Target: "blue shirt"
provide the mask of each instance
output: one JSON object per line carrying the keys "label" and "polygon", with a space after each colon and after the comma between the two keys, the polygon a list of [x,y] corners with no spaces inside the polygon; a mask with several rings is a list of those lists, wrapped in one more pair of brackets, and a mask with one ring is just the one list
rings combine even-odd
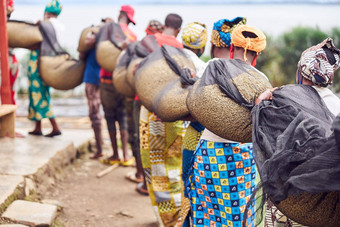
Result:
{"label": "blue shirt", "polygon": [[99,73],[100,71],[100,67],[96,59],[96,55],[95,48],[93,48],[89,53],[86,60],[86,66],[85,68],[83,82],[94,84],[99,86],[100,82],[100,77]]}

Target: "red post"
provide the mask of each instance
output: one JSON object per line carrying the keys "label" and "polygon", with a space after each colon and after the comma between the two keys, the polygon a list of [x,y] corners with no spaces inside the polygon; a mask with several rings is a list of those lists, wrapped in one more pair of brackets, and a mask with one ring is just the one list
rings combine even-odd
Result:
{"label": "red post", "polygon": [[9,79],[9,75],[8,54],[8,43],[7,24],[6,26],[7,20],[7,4],[6,0],[1,0],[0,9],[0,50],[1,72],[1,103],[4,104],[12,104],[10,83]]}

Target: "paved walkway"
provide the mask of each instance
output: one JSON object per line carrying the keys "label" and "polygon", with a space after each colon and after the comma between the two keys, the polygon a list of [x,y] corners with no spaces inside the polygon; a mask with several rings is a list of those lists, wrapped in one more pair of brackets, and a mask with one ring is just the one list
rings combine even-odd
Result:
{"label": "paved walkway", "polygon": [[[90,123],[87,116],[87,104],[80,100],[72,102],[66,103],[66,105],[55,106],[56,113],[63,113],[63,117],[58,117],[57,120],[62,131],[62,135],[52,138],[28,135],[28,132],[34,128],[34,123],[29,121],[24,114],[23,105],[26,101],[24,100],[18,100],[19,108],[16,119],[16,131],[24,136],[23,138],[0,138],[0,217],[11,202],[17,198],[18,190],[25,193],[25,196],[30,193],[29,190],[25,192],[29,180],[36,184],[44,184],[43,179],[39,179],[46,174],[53,174],[52,172],[58,168],[68,165],[72,160],[76,158],[77,148],[88,145],[91,138],[93,138],[93,134]],[[43,133],[46,134],[50,132],[51,128],[50,124],[48,120],[43,120],[42,124],[43,128]],[[60,99],[58,103],[64,103]]]}

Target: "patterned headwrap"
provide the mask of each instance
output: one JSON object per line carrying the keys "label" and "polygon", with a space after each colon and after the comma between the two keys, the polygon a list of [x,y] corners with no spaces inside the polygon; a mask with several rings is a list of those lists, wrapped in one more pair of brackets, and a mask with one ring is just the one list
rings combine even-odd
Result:
{"label": "patterned headwrap", "polygon": [[298,70],[299,76],[302,76],[309,80],[314,84],[323,87],[325,87],[332,84],[334,76],[335,71],[339,68],[340,62],[340,50],[336,48],[331,38],[327,38],[321,43],[316,45],[309,48],[303,52],[300,59],[298,63]]}
{"label": "patterned headwrap", "polygon": [[61,12],[62,10],[62,6],[59,2],[58,0],[52,0],[51,2],[46,5],[45,10],[46,13],[50,13],[54,14],[58,16]]}
{"label": "patterned headwrap", "polygon": [[[244,54],[244,58],[245,62],[247,60],[246,56],[247,50],[250,50],[255,52],[258,54],[266,48],[266,37],[262,31],[254,27],[249,26],[245,25],[238,25],[234,30],[231,36],[233,46],[240,47],[244,49],[245,49]],[[252,33],[257,36],[255,38],[247,37],[244,36],[244,32]]]}
{"label": "patterned headwrap", "polygon": [[246,24],[246,18],[241,17],[237,17],[231,20],[226,19],[222,19],[214,23],[214,25],[211,38],[211,43],[216,46],[219,47],[229,47],[231,43],[231,34],[233,30],[237,25],[242,24]]}
{"label": "patterned headwrap", "polygon": [[193,49],[200,49],[204,47],[205,47],[207,40],[207,29],[205,24],[203,24],[196,22],[194,22],[187,25],[184,28],[182,32],[182,40],[184,45]]}
{"label": "patterned headwrap", "polygon": [[151,35],[157,33],[161,33],[163,31],[163,27],[162,23],[156,20],[151,20],[148,25],[146,29],[145,30],[145,31],[147,35]]}

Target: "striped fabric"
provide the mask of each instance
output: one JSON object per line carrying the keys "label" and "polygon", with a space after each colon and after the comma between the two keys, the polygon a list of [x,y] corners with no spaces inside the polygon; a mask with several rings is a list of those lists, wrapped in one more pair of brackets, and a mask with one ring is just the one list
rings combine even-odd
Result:
{"label": "striped fabric", "polygon": [[160,226],[173,226],[177,223],[181,206],[182,193],[183,189],[181,175],[182,174],[181,167],[182,154],[181,150],[183,138],[186,130],[182,121],[178,121],[170,123],[161,121],[152,113],[142,106],[140,116],[140,140],[142,164],[144,169],[145,174],[150,198]]}

